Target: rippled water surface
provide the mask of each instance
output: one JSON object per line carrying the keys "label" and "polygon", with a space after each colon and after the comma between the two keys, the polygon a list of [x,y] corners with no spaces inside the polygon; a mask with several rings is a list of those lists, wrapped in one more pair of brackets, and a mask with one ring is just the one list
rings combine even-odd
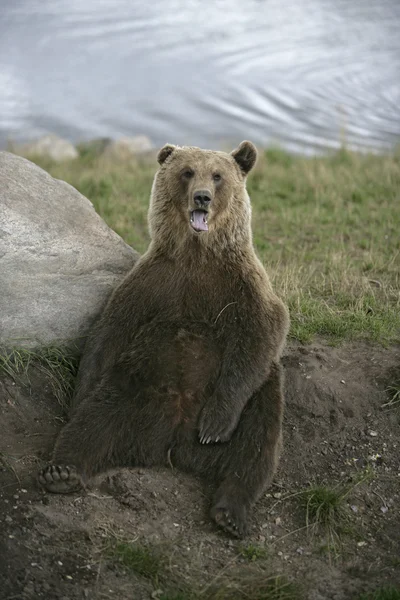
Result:
{"label": "rippled water surface", "polygon": [[215,147],[248,137],[261,145],[279,143],[292,150],[310,152],[337,147],[343,139],[354,146],[379,150],[391,147],[400,141],[400,1],[394,0],[202,0],[0,0],[0,142],[3,146],[7,138],[26,139],[51,131],[77,140],[105,136],[147,134],[157,145],[167,142]]}

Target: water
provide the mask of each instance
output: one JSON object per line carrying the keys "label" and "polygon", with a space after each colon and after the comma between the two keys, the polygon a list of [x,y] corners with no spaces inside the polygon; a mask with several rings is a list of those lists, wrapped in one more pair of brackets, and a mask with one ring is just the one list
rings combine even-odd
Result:
{"label": "water", "polygon": [[25,140],[53,131],[76,141],[89,138],[147,134],[157,146],[164,143],[192,144],[215,148],[247,138],[261,145],[279,144],[291,150],[309,153],[338,147],[344,139],[349,146],[380,151],[393,147],[400,139],[400,2],[396,0],[369,1],[363,0],[161,0],[0,0],[0,145],[4,146],[8,138]]}

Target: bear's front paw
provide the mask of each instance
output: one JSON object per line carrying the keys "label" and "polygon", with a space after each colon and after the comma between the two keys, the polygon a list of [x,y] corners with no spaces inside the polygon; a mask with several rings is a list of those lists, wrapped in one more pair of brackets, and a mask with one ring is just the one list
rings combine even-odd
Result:
{"label": "bear's front paw", "polygon": [[223,442],[229,441],[235,429],[237,424],[235,420],[228,416],[220,409],[212,409],[206,405],[203,409],[199,421],[199,435],[200,443],[205,444]]}

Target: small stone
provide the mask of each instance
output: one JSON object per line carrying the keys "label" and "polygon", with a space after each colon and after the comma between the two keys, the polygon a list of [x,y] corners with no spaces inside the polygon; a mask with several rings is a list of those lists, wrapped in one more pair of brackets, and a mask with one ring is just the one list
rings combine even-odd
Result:
{"label": "small stone", "polygon": [[22,492],[20,493],[27,493],[27,489],[22,488],[20,491]]}
{"label": "small stone", "polygon": [[351,509],[354,513],[358,513],[358,507],[354,505],[351,505],[350,509],[351,507]]}
{"label": "small stone", "polygon": [[13,520],[8,514],[5,518],[5,522],[10,523],[14,522],[13,521]]}
{"label": "small stone", "polygon": [[304,548],[302,547],[300,547],[296,549],[296,552],[301,555],[303,554],[304,550]]}
{"label": "small stone", "polygon": [[281,518],[279,517],[278,516],[275,520],[275,524],[278,525],[282,524],[281,523]]}
{"label": "small stone", "polygon": [[370,432],[369,430],[369,435],[372,437],[376,437],[378,436],[378,432],[371,430]]}
{"label": "small stone", "polygon": [[266,537],[263,535],[259,535],[259,541],[264,542],[266,541]]}
{"label": "small stone", "polygon": [[275,499],[280,499],[282,497],[282,493],[278,492],[276,493],[274,493],[273,496]]}
{"label": "small stone", "polygon": [[341,380],[340,382],[341,384],[345,384],[346,383],[345,380]]}
{"label": "small stone", "polygon": [[388,511],[388,507],[386,506],[381,506],[380,509],[383,514],[386,514]]}
{"label": "small stone", "polygon": [[63,563],[61,561],[57,561],[57,563],[59,566],[63,566]]}
{"label": "small stone", "polygon": [[72,580],[73,579],[72,576],[68,575],[66,575],[66,579]]}
{"label": "small stone", "polygon": [[357,544],[358,547],[362,547],[366,545],[368,543],[364,541],[359,541]]}
{"label": "small stone", "polygon": [[278,554],[278,556],[282,557],[283,556],[283,552],[281,551],[280,551],[276,554]]}

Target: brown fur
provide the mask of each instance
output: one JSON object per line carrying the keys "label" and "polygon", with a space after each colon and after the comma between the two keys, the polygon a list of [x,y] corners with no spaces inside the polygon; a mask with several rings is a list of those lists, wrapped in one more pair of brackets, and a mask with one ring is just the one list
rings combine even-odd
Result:
{"label": "brown fur", "polygon": [[[245,185],[246,175],[255,163],[256,151],[251,142],[244,142],[231,154],[184,147],[165,146],[159,153],[160,168],[154,180],[149,211],[150,247],[113,294],[87,345],[81,364],[71,419],[60,435],[54,451],[53,464],[39,473],[39,482],[50,491],[61,492],[74,491],[92,476],[113,466],[167,465],[169,458],[174,466],[198,474],[218,484],[210,513],[217,523],[238,536],[246,532],[247,512],[274,475],[279,453],[283,404],[280,358],[288,328],[288,311],[273,292],[268,278],[253,249],[251,233],[251,208]],[[190,211],[195,209],[194,196],[198,190],[206,190],[211,200],[208,216],[208,231],[196,233],[190,224]]]}

